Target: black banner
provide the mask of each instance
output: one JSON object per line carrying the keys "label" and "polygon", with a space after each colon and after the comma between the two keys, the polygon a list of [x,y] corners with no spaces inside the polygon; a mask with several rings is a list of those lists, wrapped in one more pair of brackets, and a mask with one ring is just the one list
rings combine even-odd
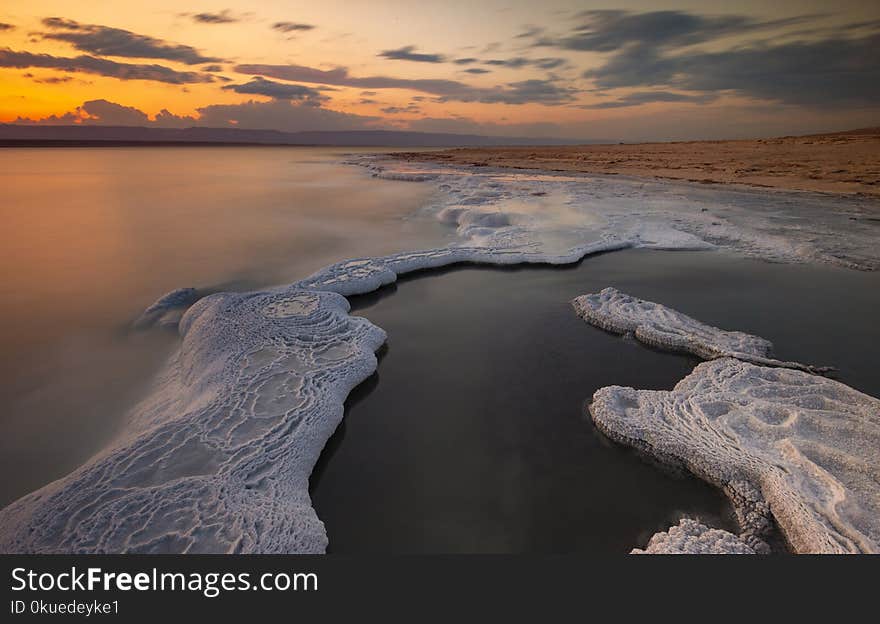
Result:
{"label": "black banner", "polygon": [[741,608],[765,615],[769,606],[790,609],[808,607],[813,615],[832,605],[835,588],[846,591],[846,604],[859,596],[871,599],[876,557],[626,557],[601,559],[569,556],[417,556],[391,557],[287,556],[3,556],[4,622],[77,619],[130,622],[135,621],[244,621],[273,614],[290,619],[376,616],[392,613],[411,616],[412,622],[446,613],[450,618],[473,613],[477,606],[496,615],[534,615],[539,622],[554,614],[580,612],[585,617],[612,609],[630,615],[684,614],[699,604],[712,604],[724,611]]}

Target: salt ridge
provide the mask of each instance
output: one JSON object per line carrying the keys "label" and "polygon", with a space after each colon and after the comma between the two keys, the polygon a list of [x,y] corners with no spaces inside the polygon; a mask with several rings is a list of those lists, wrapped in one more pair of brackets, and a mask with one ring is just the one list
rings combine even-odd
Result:
{"label": "salt ridge", "polygon": [[722,330],[705,324],[682,313],[657,303],[638,299],[608,286],[600,292],[578,296],[571,302],[575,312],[588,323],[614,333],[631,335],[644,344],[669,351],[691,353],[705,360],[730,357],[765,366],[791,368],[813,373],[826,373],[835,369],[828,367],[820,367],[789,361],[782,361],[771,357],[773,346],[769,340],[743,332]]}

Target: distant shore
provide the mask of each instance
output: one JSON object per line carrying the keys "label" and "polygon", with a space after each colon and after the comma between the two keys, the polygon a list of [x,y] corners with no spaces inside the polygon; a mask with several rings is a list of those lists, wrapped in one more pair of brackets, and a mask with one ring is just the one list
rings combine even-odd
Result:
{"label": "distant shore", "polygon": [[789,190],[880,196],[880,127],[838,133],[769,139],[533,147],[475,147],[416,153],[399,153],[394,157],[411,161],[446,163],[453,165],[505,167],[567,172],[613,174],[681,180],[709,184],[740,184]]}

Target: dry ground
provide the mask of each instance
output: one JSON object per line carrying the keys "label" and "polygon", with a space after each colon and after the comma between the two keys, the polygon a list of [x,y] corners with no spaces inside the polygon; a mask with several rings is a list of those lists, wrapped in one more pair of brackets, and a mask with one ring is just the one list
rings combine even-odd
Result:
{"label": "dry ground", "polygon": [[431,152],[397,154],[406,160],[440,162],[461,165],[504,167],[625,175],[676,179],[705,183],[735,183],[784,189],[880,196],[880,127],[830,134],[766,139],[744,140],[536,147],[463,148]]}

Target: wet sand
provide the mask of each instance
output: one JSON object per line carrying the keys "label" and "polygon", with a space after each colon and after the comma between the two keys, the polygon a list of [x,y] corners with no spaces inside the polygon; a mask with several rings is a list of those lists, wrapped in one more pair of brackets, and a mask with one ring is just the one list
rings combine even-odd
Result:
{"label": "wet sand", "polygon": [[312,503],[328,530],[330,553],[625,553],[684,516],[701,518],[710,525],[732,528],[721,495],[698,480],[671,475],[601,436],[585,413],[585,405],[596,389],[610,384],[650,389],[670,388],[699,362],[695,358],[653,350],[589,326],[576,316],[568,302],[573,296],[612,285],[636,296],[662,302],[717,326],[756,333],[774,341],[778,356],[837,365],[841,381],[874,395],[880,393],[875,345],[880,337],[872,316],[880,302],[879,275],[825,267],[771,264],[716,252],[668,252],[630,250],[591,257],[574,267],[496,269],[472,266],[416,274],[370,295],[352,298],[354,312],[387,329],[389,337],[376,374],[349,397],[345,419],[329,442],[312,477]]}
{"label": "wet sand", "polygon": [[880,197],[880,127],[832,134],[748,140],[680,142],[558,147],[523,147],[467,148],[430,152],[397,154],[403,160],[461,165],[521,168],[553,171],[610,174],[681,180],[708,184],[733,183],[790,190],[867,195]]}

